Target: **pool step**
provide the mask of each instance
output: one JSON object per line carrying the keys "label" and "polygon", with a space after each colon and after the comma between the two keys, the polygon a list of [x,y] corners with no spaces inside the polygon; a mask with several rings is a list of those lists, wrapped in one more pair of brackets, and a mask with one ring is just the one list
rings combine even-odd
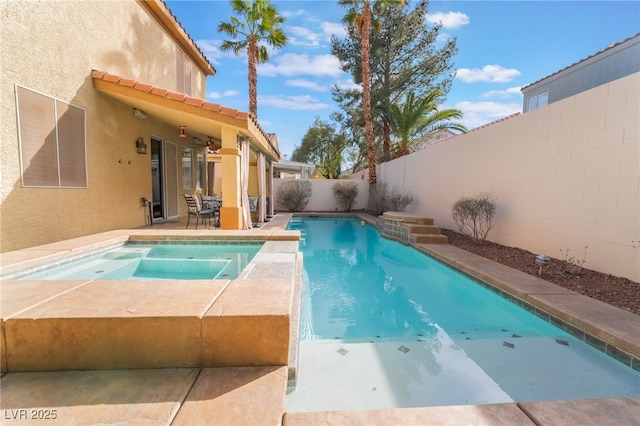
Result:
{"label": "pool step", "polygon": [[440,234],[441,228],[434,226],[434,220],[430,218],[408,213],[400,212],[385,212],[378,219],[378,228],[383,236],[393,238],[411,244],[444,244],[448,243],[448,237]]}
{"label": "pool step", "polygon": [[412,238],[413,238],[416,244],[448,244],[448,237],[444,235],[438,234],[412,234]]}

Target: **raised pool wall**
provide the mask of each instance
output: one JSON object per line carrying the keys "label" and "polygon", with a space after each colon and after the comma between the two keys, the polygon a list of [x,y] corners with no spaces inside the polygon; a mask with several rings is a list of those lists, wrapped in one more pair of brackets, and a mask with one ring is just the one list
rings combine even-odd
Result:
{"label": "raised pool wall", "polygon": [[170,241],[174,240],[223,241],[263,241],[263,246],[235,280],[136,280],[114,281],[71,280],[49,281],[27,280],[2,280],[2,308],[0,348],[1,372],[109,369],[241,366],[287,366],[291,377],[296,375],[298,334],[299,298],[302,275],[302,254],[298,250],[299,232],[251,230],[243,233],[206,230],[199,232],[176,230],[121,230],[0,254],[0,276],[60,260],[65,257],[93,252],[130,241]]}

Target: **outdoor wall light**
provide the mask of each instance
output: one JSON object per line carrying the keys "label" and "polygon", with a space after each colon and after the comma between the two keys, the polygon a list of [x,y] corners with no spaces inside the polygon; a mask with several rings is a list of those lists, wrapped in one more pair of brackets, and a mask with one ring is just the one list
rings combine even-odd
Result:
{"label": "outdoor wall light", "polygon": [[182,125],[180,126],[180,130],[179,137],[182,138],[186,138],[186,126]]}
{"label": "outdoor wall light", "polygon": [[134,107],[133,112],[134,117],[142,120],[147,118],[147,116],[142,110],[135,108]]}
{"label": "outdoor wall light", "polygon": [[539,275],[541,275],[543,266],[547,264],[550,259],[549,257],[543,254],[540,254],[535,257],[535,262],[538,266],[539,264]]}
{"label": "outdoor wall light", "polygon": [[147,152],[147,146],[144,142],[144,138],[140,137],[136,140],[136,147],[137,153],[142,154],[146,154]]}

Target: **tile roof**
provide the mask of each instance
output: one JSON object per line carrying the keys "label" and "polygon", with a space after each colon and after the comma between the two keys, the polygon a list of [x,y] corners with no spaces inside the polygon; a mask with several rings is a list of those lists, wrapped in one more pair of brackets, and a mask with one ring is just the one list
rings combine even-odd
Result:
{"label": "tile roof", "polygon": [[505,121],[514,117],[521,115],[520,111],[515,113],[507,116],[491,122],[485,124],[470,130],[469,133],[485,128],[503,121]]}
{"label": "tile roof", "polygon": [[564,71],[577,65],[612,49],[635,38],[640,37],[640,32],[621,41],[612,43],[603,50],[602,49],[597,52],[570,65],[565,67],[534,82],[524,86],[521,89],[521,91],[544,80],[548,78]]}
{"label": "tile roof", "polygon": [[268,134],[262,129],[254,115],[247,112],[242,111],[219,104],[209,102],[203,99],[192,97],[184,93],[177,92],[155,86],[117,75],[98,70],[92,70],[91,75],[93,79],[106,81],[141,91],[155,96],[181,102],[187,105],[193,106],[208,110],[237,119],[249,121],[253,123],[261,134],[276,152],[279,153],[278,147],[273,144],[273,138],[275,134]]}

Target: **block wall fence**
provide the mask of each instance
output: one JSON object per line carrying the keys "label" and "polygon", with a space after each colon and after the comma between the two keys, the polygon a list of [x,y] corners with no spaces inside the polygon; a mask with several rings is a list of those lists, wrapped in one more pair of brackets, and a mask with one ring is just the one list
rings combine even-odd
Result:
{"label": "block wall fence", "polygon": [[[587,246],[585,267],[640,282],[640,73],[636,73],[544,107],[450,139],[409,155],[378,166],[378,180],[414,195],[415,201],[405,211],[434,218],[437,226],[448,229],[458,230],[451,216],[451,205],[461,197],[491,192],[498,202],[495,225],[487,238],[493,242],[563,259],[563,250],[581,259]],[[314,186],[312,210],[336,202],[317,200]],[[366,191],[361,189],[357,208],[366,204]],[[367,182],[366,171],[350,177],[361,182]]]}

